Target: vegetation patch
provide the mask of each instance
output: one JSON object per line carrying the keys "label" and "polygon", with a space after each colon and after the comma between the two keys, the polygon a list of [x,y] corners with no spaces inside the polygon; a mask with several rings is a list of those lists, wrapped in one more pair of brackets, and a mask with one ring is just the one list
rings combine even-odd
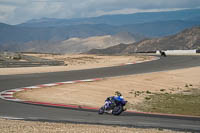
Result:
{"label": "vegetation patch", "polygon": [[191,90],[181,92],[179,93],[171,94],[167,93],[161,94],[156,94],[148,96],[143,103],[144,104],[137,104],[135,108],[142,111],[148,112],[167,113],[172,114],[191,115],[200,116],[200,89],[189,89]]}

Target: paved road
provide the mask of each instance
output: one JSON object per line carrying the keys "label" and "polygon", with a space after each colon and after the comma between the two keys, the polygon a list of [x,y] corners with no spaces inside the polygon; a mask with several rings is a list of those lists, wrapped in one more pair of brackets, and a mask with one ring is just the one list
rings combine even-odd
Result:
{"label": "paved road", "polygon": [[[128,126],[133,127],[143,127],[147,128],[151,127],[156,128],[161,128],[183,130],[191,131],[200,132],[200,118],[181,117],[171,116],[164,116],[143,114],[133,113],[124,113],[120,116],[104,115],[98,115],[96,111],[74,110],[73,109],[46,107],[42,106],[18,103],[0,100],[0,116],[7,117],[13,117],[24,118],[28,120],[39,120],[64,122],[87,123],[99,124],[114,125]],[[138,64],[124,66],[110,67],[105,68],[91,69],[79,71],[57,72],[53,73],[33,74],[20,75],[4,76],[0,76],[0,91],[22,87],[30,86],[48,83],[76,80],[104,77],[111,77],[115,76],[135,74],[142,73],[146,73],[158,71],[170,70],[182,68],[187,68],[196,66],[200,66],[200,56],[169,56],[166,58],[161,58],[160,60]]]}

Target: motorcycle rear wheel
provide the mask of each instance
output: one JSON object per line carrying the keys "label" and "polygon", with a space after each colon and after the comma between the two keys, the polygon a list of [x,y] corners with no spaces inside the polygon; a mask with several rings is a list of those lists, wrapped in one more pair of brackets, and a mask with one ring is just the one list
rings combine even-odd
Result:
{"label": "motorcycle rear wheel", "polygon": [[112,114],[115,115],[120,115],[123,111],[123,106],[119,105],[120,106],[116,106],[112,111]]}

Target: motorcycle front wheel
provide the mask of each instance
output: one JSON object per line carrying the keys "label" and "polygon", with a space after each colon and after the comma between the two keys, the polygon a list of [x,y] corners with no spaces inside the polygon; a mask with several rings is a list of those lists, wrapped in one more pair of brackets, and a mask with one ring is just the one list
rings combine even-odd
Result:
{"label": "motorcycle front wheel", "polygon": [[104,106],[102,107],[98,110],[98,114],[103,114],[104,112]]}

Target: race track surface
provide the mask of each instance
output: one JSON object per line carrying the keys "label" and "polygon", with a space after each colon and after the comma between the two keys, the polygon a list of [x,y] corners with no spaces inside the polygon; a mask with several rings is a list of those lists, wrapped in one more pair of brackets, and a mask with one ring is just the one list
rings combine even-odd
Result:
{"label": "race track surface", "polygon": [[[169,116],[155,115],[151,114],[131,113],[126,112],[119,116],[105,115],[98,115],[95,110],[84,110],[64,108],[59,108],[25,104],[7,101],[0,99],[0,117],[10,117],[23,118],[27,120],[53,121],[58,122],[66,122],[83,123],[96,124],[115,125],[135,127],[148,128],[161,128],[188,131],[200,132],[200,117],[191,117]],[[128,75],[161,71],[192,67],[196,66],[200,66],[200,56],[169,56],[166,58],[162,58],[159,60],[137,64],[131,65],[111,67],[101,68],[95,69],[81,70],[61,72],[48,73],[36,74],[14,75],[6,76],[0,76],[0,91],[36,85],[50,83],[66,81],[78,80],[96,78],[111,77],[115,76]]]}

